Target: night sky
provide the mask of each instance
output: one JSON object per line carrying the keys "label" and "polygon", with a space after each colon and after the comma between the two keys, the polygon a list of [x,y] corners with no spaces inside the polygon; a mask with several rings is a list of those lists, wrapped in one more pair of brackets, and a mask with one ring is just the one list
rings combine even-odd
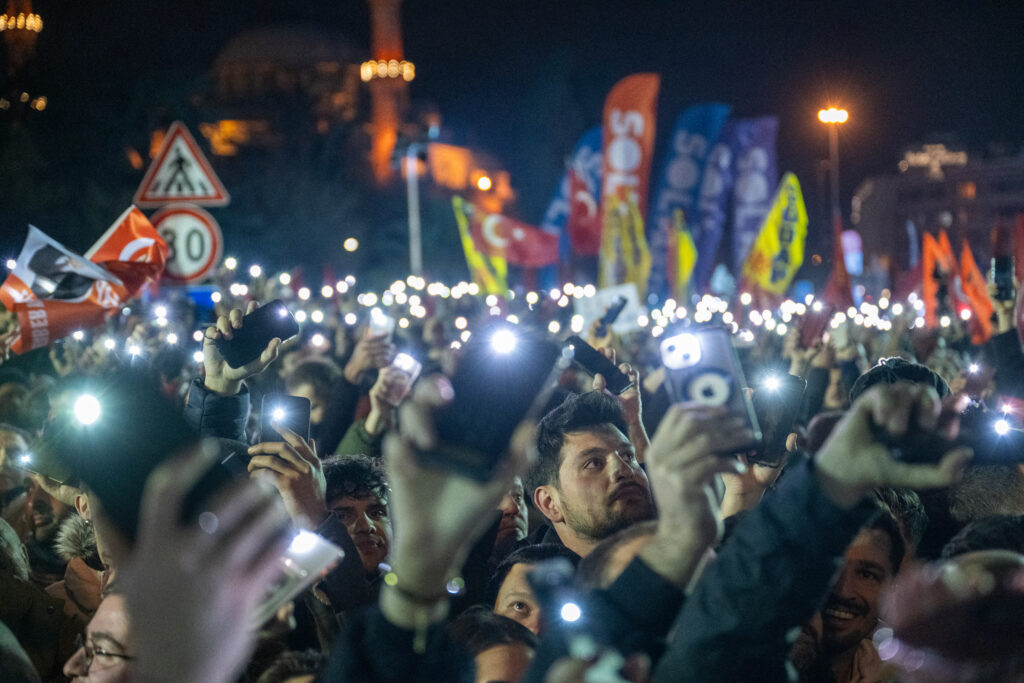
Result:
{"label": "night sky", "polygon": [[[857,184],[870,173],[893,172],[903,147],[939,138],[961,142],[973,151],[984,151],[995,142],[1016,153],[1024,136],[1024,2],[811,2],[797,3],[564,0],[533,1],[407,0],[402,7],[406,56],[418,66],[412,97],[437,103],[452,138],[492,152],[505,163],[520,194],[516,212],[527,221],[538,221],[558,180],[563,159],[583,129],[599,123],[604,95],[619,78],[637,71],[657,71],[663,76],[659,110],[659,147],[663,146],[675,116],[689,104],[711,99],[732,103],[735,115],[780,115],[779,168],[798,173],[810,204],[817,204],[816,163],[827,155],[827,133],[815,116],[821,106],[836,102],[850,110],[852,120],[841,129],[843,208]],[[226,42],[243,30],[275,23],[313,23],[340,29],[369,56],[369,12],[363,0],[255,0],[99,1],[35,0],[35,8],[46,21],[33,68],[57,114],[73,121],[78,110],[86,122],[91,98],[120,96],[129,83],[202,76]],[[81,135],[84,128],[69,125],[67,135]]]}

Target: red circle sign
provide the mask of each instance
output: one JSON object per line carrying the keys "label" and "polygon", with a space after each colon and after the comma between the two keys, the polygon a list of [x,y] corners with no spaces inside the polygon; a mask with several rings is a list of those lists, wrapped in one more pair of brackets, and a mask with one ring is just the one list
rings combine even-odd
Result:
{"label": "red circle sign", "polygon": [[223,239],[219,225],[209,213],[197,206],[186,204],[174,204],[163,208],[151,217],[151,222],[167,243],[169,251],[163,278],[175,284],[186,284],[200,281],[213,271],[220,259],[222,251]]}

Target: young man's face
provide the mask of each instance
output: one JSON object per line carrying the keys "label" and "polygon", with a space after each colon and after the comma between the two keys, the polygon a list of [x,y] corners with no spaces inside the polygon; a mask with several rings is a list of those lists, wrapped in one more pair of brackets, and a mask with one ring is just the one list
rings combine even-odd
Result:
{"label": "young man's face", "polygon": [[334,511],[345,525],[360,555],[365,571],[369,574],[377,573],[379,564],[385,561],[388,555],[391,529],[386,502],[372,492],[356,496],[342,496],[329,502],[330,509]]}
{"label": "young man's face", "polygon": [[876,627],[878,619],[880,594],[883,586],[895,573],[890,559],[891,540],[885,532],[875,529],[863,529],[847,549],[843,566],[836,582],[831,589],[828,600],[821,612],[822,624],[822,641],[826,654],[836,654],[857,647],[861,640],[870,636]]}
{"label": "young man's face", "polygon": [[558,484],[549,488],[567,526],[580,537],[593,541],[600,541],[615,532],[636,522],[653,518],[655,510],[648,480],[636,459],[633,446],[623,433],[611,425],[567,433],[563,444]]}

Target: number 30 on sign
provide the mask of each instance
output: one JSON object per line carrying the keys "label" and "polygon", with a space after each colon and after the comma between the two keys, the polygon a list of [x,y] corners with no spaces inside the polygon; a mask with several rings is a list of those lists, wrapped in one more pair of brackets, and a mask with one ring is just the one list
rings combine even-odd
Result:
{"label": "number 30 on sign", "polygon": [[213,271],[220,259],[222,251],[223,239],[220,227],[212,216],[200,207],[186,204],[173,204],[162,209],[151,217],[151,222],[167,243],[169,251],[163,280],[176,284],[198,283]]}

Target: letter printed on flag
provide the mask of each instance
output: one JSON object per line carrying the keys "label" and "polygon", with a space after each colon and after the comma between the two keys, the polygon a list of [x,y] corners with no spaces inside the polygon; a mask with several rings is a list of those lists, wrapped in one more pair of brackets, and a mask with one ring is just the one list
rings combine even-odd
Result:
{"label": "letter printed on flag", "polygon": [[772,203],[771,188],[776,187],[778,176],[776,164],[776,141],[778,126],[778,117],[769,116],[735,121],[730,142],[735,163],[733,194],[733,229],[732,236],[733,256],[732,263],[735,270],[739,270],[746,259]]}
{"label": "letter printed on flag", "polygon": [[[603,222],[601,255],[599,269],[601,287],[627,281],[627,266],[624,262],[624,254],[630,250],[637,258],[646,248],[646,243],[623,244],[620,240],[635,234],[634,211],[642,218],[646,213],[649,178],[655,133],[656,107],[660,78],[657,74],[644,73],[627,76],[614,86],[606,99],[603,118],[603,169],[601,197]],[[644,271],[634,263],[628,269],[636,277]],[[646,274],[643,282],[636,282],[639,290],[647,287]],[[618,209],[618,204],[625,204],[625,212]],[[628,223],[633,226],[629,229],[622,229]]]}

